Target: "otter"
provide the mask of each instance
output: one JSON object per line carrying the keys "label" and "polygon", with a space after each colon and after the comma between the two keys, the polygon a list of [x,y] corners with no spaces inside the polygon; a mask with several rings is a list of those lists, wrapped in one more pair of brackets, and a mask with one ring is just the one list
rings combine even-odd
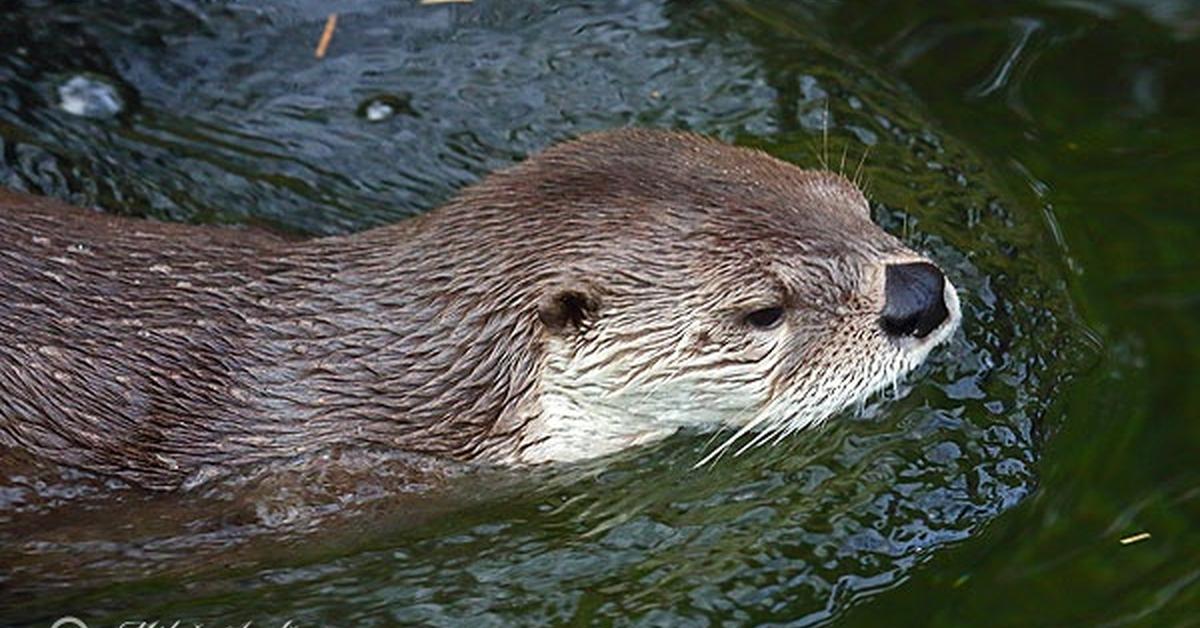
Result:
{"label": "otter", "polygon": [[236,228],[165,223],[103,214],[16,192],[0,192],[0,445],[151,489],[175,489],[200,470],[227,469],[341,447],[383,448],[464,461],[517,465],[583,460],[661,438],[684,426],[727,426],[744,446],[780,438],[826,418],[897,380],[952,334],[961,319],[956,291],[936,265],[872,223],[865,195],[843,175],[800,168],[760,152],[677,131],[623,130],[584,135],[489,176],[437,209],[397,223],[353,234],[296,241]]}

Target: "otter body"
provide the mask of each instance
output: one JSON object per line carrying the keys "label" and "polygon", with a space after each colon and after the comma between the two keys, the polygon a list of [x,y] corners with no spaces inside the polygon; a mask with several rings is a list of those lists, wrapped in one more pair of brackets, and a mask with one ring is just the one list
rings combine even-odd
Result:
{"label": "otter body", "polygon": [[24,194],[0,191],[0,444],[151,488],[171,489],[202,470],[229,468],[339,447],[389,448],[462,460],[526,463],[589,458],[664,435],[685,424],[731,425],[749,442],[782,435],[824,418],[902,376],[952,332],[960,317],[953,289],[934,266],[871,223],[865,199],[851,183],[837,175],[800,169],[762,154],[682,133],[618,130],[566,143],[483,180],[446,205],[410,220],[352,235],[293,242],[233,229],[168,224],[99,214]]}

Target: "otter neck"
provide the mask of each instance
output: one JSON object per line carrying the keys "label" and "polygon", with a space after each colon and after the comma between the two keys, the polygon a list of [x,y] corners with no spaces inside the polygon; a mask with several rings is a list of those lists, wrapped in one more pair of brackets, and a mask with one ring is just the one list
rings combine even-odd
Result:
{"label": "otter neck", "polygon": [[[296,446],[308,449],[339,442],[393,448],[465,459],[498,458],[518,446],[518,436],[526,422],[538,412],[538,354],[515,354],[506,348],[540,346],[533,285],[514,293],[503,263],[467,247],[468,256],[451,250],[444,256],[428,256],[430,248],[410,241],[418,237],[409,222],[348,237],[305,242],[280,256],[284,269],[265,280],[268,310],[257,331],[271,359],[256,360],[246,377],[258,390],[258,411],[265,421],[284,420],[297,430]],[[468,264],[480,265],[477,270],[462,270]]]}

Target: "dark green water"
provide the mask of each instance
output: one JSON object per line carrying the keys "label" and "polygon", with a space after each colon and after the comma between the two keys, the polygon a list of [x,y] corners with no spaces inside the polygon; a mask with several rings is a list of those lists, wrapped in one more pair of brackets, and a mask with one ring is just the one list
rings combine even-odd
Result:
{"label": "dark green water", "polygon": [[[459,481],[435,495],[393,495],[379,478],[352,491],[279,495],[248,486],[200,488],[182,496],[149,496],[67,473],[52,480],[0,476],[0,624],[45,625],[69,613],[95,626],[144,621],[271,625],[564,623],[946,625],[1198,625],[1200,616],[1200,395],[1197,390],[1200,216],[1200,6],[1185,3],[1075,2],[930,6],[926,3],[638,3],[612,0],[545,7],[498,1],[432,8],[397,2],[212,5],[129,3],[97,7],[16,2],[0,12],[0,184],[120,212],[188,221],[246,223],[315,234],[357,230],[432,207],[481,174],[584,130],[633,125],[694,129],[815,167],[823,154],[852,170],[864,152],[877,221],[941,262],[963,292],[964,330],[897,390],[781,446],[695,470],[709,437],[694,434],[581,468]],[[78,77],[112,86],[123,103],[90,117],[64,112],[61,90]],[[329,54],[318,62],[311,53],[330,10],[341,14]],[[1119,540],[1143,531],[1151,538],[1124,546]]]}

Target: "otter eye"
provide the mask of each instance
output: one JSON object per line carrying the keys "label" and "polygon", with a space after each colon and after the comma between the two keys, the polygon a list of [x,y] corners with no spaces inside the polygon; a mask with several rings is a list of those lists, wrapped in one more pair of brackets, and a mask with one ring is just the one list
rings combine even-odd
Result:
{"label": "otter eye", "polygon": [[779,324],[783,318],[784,310],[782,306],[773,306],[752,311],[746,314],[743,319],[746,324],[757,329],[765,330],[773,328]]}

